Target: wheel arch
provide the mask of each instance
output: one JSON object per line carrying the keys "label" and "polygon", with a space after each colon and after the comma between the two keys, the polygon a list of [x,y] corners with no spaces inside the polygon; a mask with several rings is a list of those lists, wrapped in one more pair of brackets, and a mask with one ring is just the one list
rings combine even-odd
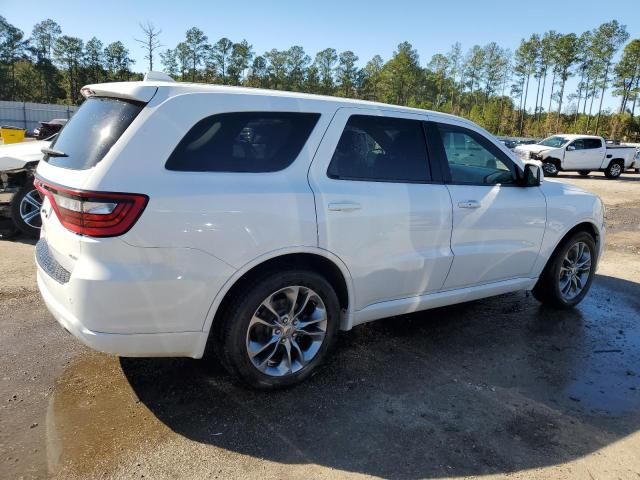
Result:
{"label": "wheel arch", "polygon": [[543,159],[542,162],[553,163],[559,169],[557,170],[561,170],[561,160],[555,157],[547,157]]}
{"label": "wheel arch", "polygon": [[234,274],[217,294],[210,307],[203,328],[203,332],[210,333],[218,323],[219,317],[224,311],[225,304],[237,288],[241,288],[242,284],[255,276],[267,271],[287,266],[306,267],[322,274],[332,285],[338,297],[342,314],[340,321],[340,329],[349,330],[352,326],[354,298],[351,274],[345,264],[336,256],[329,251],[313,247],[300,247],[296,248],[278,250],[263,255],[246,264],[238,270]]}
{"label": "wheel arch", "polygon": [[564,234],[560,235],[558,240],[551,253],[546,260],[540,274],[542,276],[547,267],[563,244],[566,239],[578,232],[583,231],[592,235],[596,244],[596,253],[599,258],[602,238],[600,231],[594,222],[590,220],[583,220],[578,223],[564,232]]}
{"label": "wheel arch", "polygon": [[609,166],[614,163],[617,163],[621,165],[624,170],[625,161],[624,158],[612,158],[607,165],[608,166]]}

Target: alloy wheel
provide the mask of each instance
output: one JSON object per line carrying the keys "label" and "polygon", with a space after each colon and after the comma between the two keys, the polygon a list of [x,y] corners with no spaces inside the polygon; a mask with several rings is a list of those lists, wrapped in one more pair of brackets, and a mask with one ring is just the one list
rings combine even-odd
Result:
{"label": "alloy wheel", "polygon": [[544,162],[546,163],[543,163],[543,171],[548,174],[550,175],[554,175],[558,173],[558,169],[556,165],[552,163],[548,162]]}
{"label": "alloy wheel", "polygon": [[616,163],[612,165],[611,164],[610,171],[611,176],[615,177],[619,177],[617,176],[621,175],[622,171],[620,164]]}
{"label": "alloy wheel", "polygon": [[20,203],[19,210],[20,216],[23,222],[30,227],[37,229],[40,229],[42,224],[41,219],[40,212],[42,205],[42,198],[38,190],[34,189],[25,194]]}
{"label": "alloy wheel", "polygon": [[251,318],[247,331],[246,340],[247,353],[253,366],[266,375],[280,377],[298,372],[316,357],[324,341],[327,331],[327,311],[324,303],[320,296],[310,288],[302,286],[289,286],[272,293],[262,302]]}
{"label": "alloy wheel", "polygon": [[592,263],[592,257],[590,248],[585,242],[579,241],[569,248],[561,264],[559,276],[559,287],[561,295],[564,299],[569,301],[574,299],[582,292],[586,285],[591,271]]}

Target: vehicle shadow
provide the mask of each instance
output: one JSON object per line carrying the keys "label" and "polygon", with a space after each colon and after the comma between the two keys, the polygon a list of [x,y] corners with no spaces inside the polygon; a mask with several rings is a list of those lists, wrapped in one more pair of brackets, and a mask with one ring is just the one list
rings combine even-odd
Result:
{"label": "vehicle shadow", "polygon": [[635,182],[640,182],[640,175],[635,173],[624,173],[615,180],[607,178],[604,174],[600,173],[593,172],[586,176],[579,175],[578,173],[560,172],[556,178],[563,178],[580,179],[593,180],[612,181]]}
{"label": "vehicle shadow", "polygon": [[233,384],[217,363],[180,359],[120,359],[121,368],[137,397],[167,427],[186,438],[241,454],[287,464],[317,464],[344,471],[374,475],[387,478],[413,478],[506,473],[570,461],[612,443],[640,429],[640,284],[598,275],[589,295],[577,309],[562,311],[541,307],[529,294],[519,293],[388,319],[361,326],[341,335],[332,359],[312,378],[296,388],[273,392],[255,392]]}
{"label": "vehicle shadow", "polygon": [[32,238],[20,232],[13,224],[10,219],[0,219],[0,241],[12,241],[24,243],[34,245],[37,243],[37,239]]}

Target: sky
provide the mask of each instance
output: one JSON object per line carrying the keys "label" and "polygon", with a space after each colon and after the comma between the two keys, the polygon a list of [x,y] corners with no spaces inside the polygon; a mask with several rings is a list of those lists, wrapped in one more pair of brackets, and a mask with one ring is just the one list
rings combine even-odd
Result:
{"label": "sky", "polygon": [[[493,41],[503,47],[515,50],[523,37],[553,29],[565,33],[590,30],[614,18],[626,26],[632,38],[640,38],[640,10],[637,0],[608,0],[605,4],[591,0],[480,1],[474,0],[427,1],[411,0],[331,0],[313,1],[267,0],[217,1],[111,0],[99,3],[62,0],[52,1],[30,0],[26,3],[13,0],[0,0],[0,15],[29,35],[34,24],[46,18],[51,18],[61,25],[64,34],[79,37],[86,41],[95,35],[105,44],[119,39],[127,46],[136,62],[134,69],[141,72],[147,69],[144,52],[134,38],[142,38],[138,23],[149,21],[162,30],[161,41],[165,48],[173,47],[182,40],[187,29],[195,25],[203,30],[212,43],[225,36],[236,42],[246,38],[258,55],[272,48],[284,49],[300,44],[311,57],[324,48],[332,47],[339,51],[352,50],[359,56],[361,66],[378,53],[387,61],[400,41],[409,41],[419,52],[422,65],[426,66],[433,53],[446,53],[454,42],[461,42],[464,51],[476,44],[483,45]],[[606,96],[604,106],[615,107],[619,101]],[[574,90],[574,78],[567,88]]]}

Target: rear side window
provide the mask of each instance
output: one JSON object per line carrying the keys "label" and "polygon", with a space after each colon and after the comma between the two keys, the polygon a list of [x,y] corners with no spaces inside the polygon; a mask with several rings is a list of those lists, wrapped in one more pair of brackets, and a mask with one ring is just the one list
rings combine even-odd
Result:
{"label": "rear side window", "polygon": [[281,170],[289,166],[299,154],[317,122],[321,114],[309,113],[279,112],[238,112],[214,115],[198,122],[182,139],[169,158],[166,164],[167,170],[203,172],[272,172]]}
{"label": "rear side window", "polygon": [[93,97],[86,100],[61,131],[49,148],[57,153],[44,156],[44,160],[52,165],[68,169],[81,170],[91,168],[101,161],[110,149],[121,136],[140,112],[145,105],[117,99],[100,97]]}
{"label": "rear side window", "polygon": [[349,180],[400,182],[422,182],[431,180],[423,127],[421,121],[396,118],[375,116],[354,115],[349,118],[335,151],[327,172],[330,178]]}
{"label": "rear side window", "polygon": [[597,149],[602,147],[602,142],[600,139],[596,139],[586,138],[588,139],[584,139],[584,148],[587,149]]}

